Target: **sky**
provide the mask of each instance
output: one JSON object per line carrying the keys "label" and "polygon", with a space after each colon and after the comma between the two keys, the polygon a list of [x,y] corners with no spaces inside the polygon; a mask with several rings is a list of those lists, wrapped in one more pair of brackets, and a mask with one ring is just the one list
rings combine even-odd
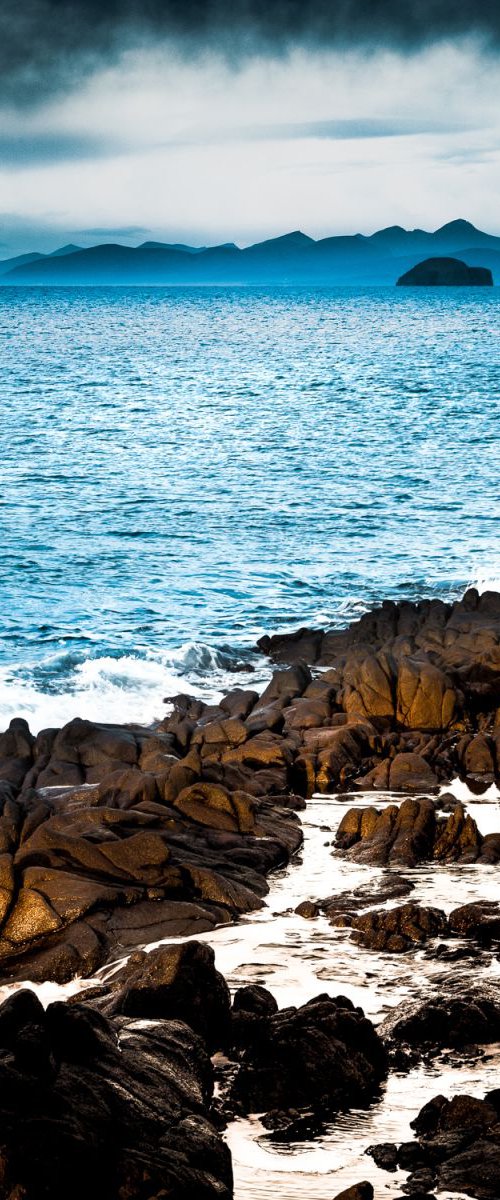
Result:
{"label": "sky", "polygon": [[0,19],[0,258],[34,249],[49,251],[69,241],[83,246],[109,240],[133,244],[152,239],[201,245],[232,241],[242,245],[299,228],[314,237],[375,230],[392,224],[432,229],[459,216],[500,235],[500,6],[489,0],[253,0],[41,0],[2,0]]}

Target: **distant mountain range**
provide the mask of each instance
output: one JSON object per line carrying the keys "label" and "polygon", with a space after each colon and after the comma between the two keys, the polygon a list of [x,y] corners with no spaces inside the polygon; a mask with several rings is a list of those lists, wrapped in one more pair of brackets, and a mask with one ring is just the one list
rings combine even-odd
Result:
{"label": "distant mountain range", "polygon": [[370,235],[337,236],[315,240],[298,231],[241,249],[232,243],[211,247],[195,247],[150,241],[135,248],[111,243],[84,248],[68,244],[48,255],[35,252],[0,261],[0,285],[22,286],[187,285],[223,284],[390,285],[424,258],[432,256],[458,256],[470,266],[488,267],[496,278],[500,278],[500,238],[481,231],[465,220],[455,220],[432,232],[417,229],[409,231],[395,225]]}

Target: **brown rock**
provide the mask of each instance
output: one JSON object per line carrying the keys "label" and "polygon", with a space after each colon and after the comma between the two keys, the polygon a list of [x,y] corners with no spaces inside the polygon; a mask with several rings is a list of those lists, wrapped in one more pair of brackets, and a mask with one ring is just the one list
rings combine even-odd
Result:
{"label": "brown rock", "polygon": [[255,813],[253,799],[241,792],[229,793],[225,788],[207,783],[197,783],[183,790],[177,797],[174,803],[176,808],[191,819],[201,824],[216,828],[246,832],[253,830],[255,826]]}
{"label": "brown rock", "polygon": [[410,752],[396,755],[390,765],[389,772],[389,786],[392,790],[399,791],[422,792],[432,790],[437,787],[437,778],[429,764],[419,755]]}

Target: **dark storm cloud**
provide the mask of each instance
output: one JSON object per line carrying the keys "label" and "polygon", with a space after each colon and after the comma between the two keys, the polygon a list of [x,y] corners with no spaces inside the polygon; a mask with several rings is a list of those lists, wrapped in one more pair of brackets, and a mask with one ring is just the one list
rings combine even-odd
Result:
{"label": "dark storm cloud", "polygon": [[4,98],[16,103],[33,103],[60,86],[75,86],[84,74],[104,62],[113,62],[125,49],[143,44],[173,41],[181,53],[196,54],[205,49],[215,49],[234,61],[255,53],[281,54],[298,45],[307,48],[325,48],[329,46],[394,47],[409,51],[442,39],[472,34],[495,46],[500,42],[500,5],[497,0],[2,0],[0,23],[0,85]]}

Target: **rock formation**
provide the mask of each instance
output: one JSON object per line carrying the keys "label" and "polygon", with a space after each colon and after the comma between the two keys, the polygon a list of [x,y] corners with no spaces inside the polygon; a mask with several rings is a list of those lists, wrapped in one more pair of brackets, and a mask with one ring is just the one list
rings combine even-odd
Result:
{"label": "rock formation", "polygon": [[129,1017],[110,1022],[85,1005],[50,1004],[46,1012],[32,991],[20,991],[0,1007],[0,1191],[7,1200],[67,1199],[124,1200],[154,1200],[167,1195],[175,1200],[229,1200],[232,1195],[231,1155],[207,1117],[213,1088],[213,1072],[205,1047],[184,1023],[161,1021],[147,1027]]}
{"label": "rock formation", "polygon": [[410,796],[403,804],[348,814],[339,830],[338,845],[359,861],[408,865],[425,860],[494,863],[500,856],[500,836],[482,837],[459,804],[444,817],[432,801],[439,785],[457,773],[479,787],[500,777],[500,595],[469,591],[460,602],[387,603],[342,631],[308,631],[262,639],[261,648],[282,665],[262,695],[237,687],[213,706],[183,695],[174,698],[168,715],[154,726],[111,726],[80,720],[33,736],[24,720],[13,720],[0,740],[0,979],[67,980],[90,973],[120,953],[162,938],[202,933],[262,904],[269,870],[287,861],[302,841],[296,812],[314,791],[385,787]]}
{"label": "rock formation", "polygon": [[397,286],[492,286],[494,281],[490,268],[469,266],[461,260],[453,257],[432,257],[417,264],[400,277],[397,281]]}

